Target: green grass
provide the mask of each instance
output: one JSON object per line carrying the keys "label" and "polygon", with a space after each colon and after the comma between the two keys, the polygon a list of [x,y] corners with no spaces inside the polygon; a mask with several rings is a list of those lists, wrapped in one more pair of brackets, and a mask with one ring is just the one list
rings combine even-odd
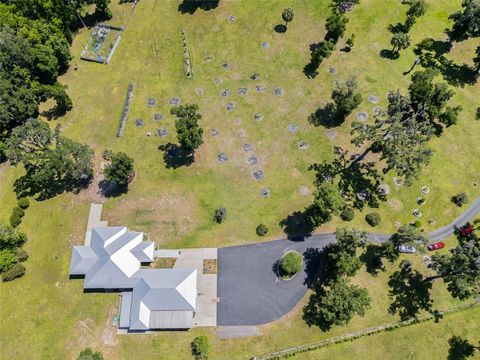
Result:
{"label": "green grass", "polygon": [[[449,348],[448,339],[455,335],[461,336],[477,347],[480,337],[478,333],[480,320],[480,312],[477,307],[455,313],[447,314],[439,323],[427,322],[388,332],[377,334],[352,341],[327,347],[319,350],[297,355],[292,358],[297,360],[315,359],[380,359],[440,359],[447,359]],[[480,359],[480,351],[476,351],[475,356],[469,359]]]}
{"label": "green grass", "polygon": [[[332,158],[333,144],[349,145],[351,116],[337,131],[338,136],[334,143],[327,139],[324,128],[310,126],[306,117],[318,107],[328,103],[335,78],[344,79],[355,74],[366,97],[360,108],[371,115],[373,106],[365,101],[369,94],[379,94],[383,106],[387,90],[407,87],[410,80],[402,75],[415,58],[411,47],[396,61],[381,59],[378,51],[389,47],[390,35],[386,29],[388,24],[403,21],[406,8],[396,1],[384,2],[365,0],[349,16],[346,38],[354,31],[357,37],[355,48],[349,54],[336,51],[320,68],[320,75],[314,80],[307,80],[301,70],[309,59],[308,44],[322,40],[328,1],[287,1],[263,2],[222,0],[216,10],[182,15],[177,11],[178,1],[152,1],[140,1],[133,16],[129,19],[131,4],[112,4],[114,14],[113,25],[128,25],[109,66],[79,61],[79,55],[89,35],[87,28],[81,30],[72,44],[72,69],[61,78],[74,102],[73,110],[63,118],[52,122],[61,124],[66,135],[91,145],[96,153],[96,169],[100,168],[102,150],[106,148],[126,152],[135,159],[136,176],[127,195],[105,201],[103,217],[114,225],[126,225],[137,231],[143,231],[161,247],[219,246],[266,240],[283,236],[279,223],[281,219],[307,205],[312,198],[299,196],[299,187],[304,184],[312,188],[313,174],[306,169],[313,162]],[[301,317],[301,307],[281,321],[261,327],[261,335],[250,339],[222,340],[216,338],[212,329],[197,329],[187,332],[164,332],[151,335],[126,336],[110,339],[109,327],[118,299],[114,294],[83,294],[81,281],[68,280],[71,245],[82,243],[87,220],[89,203],[98,197],[93,191],[84,191],[78,195],[66,194],[44,202],[32,201],[20,226],[30,237],[26,247],[29,255],[26,277],[7,284],[0,284],[0,350],[2,357],[20,359],[72,359],[86,345],[103,351],[107,359],[189,359],[189,344],[197,334],[206,333],[210,338],[213,359],[239,359],[333,336],[386,322],[395,321],[396,317],[388,314],[387,273],[374,278],[362,271],[353,281],[369,288],[374,306],[364,318],[355,318],[350,325],[325,333],[307,327]],[[436,154],[411,188],[394,188],[389,174],[386,179],[392,190],[389,202],[382,204],[378,210],[383,220],[377,231],[393,231],[395,220],[405,223],[414,219],[411,213],[422,184],[430,187],[422,221],[427,231],[450,221],[463,210],[452,205],[449,197],[465,190],[472,199],[480,195],[480,176],[479,143],[480,122],[474,120],[474,111],[479,102],[480,86],[456,88],[455,101],[464,107],[458,124],[431,142]],[[158,145],[175,140],[173,117],[169,115],[168,98],[180,96],[183,103],[198,102],[202,115],[201,126],[205,128],[205,142],[196,155],[196,162],[189,167],[174,170],[165,168]],[[460,0],[430,2],[429,12],[411,30],[413,44],[428,36],[439,39],[449,25],[448,14],[460,7]],[[0,218],[7,220],[16,202],[12,182],[21,175],[21,170],[2,164],[0,168]],[[135,83],[134,97],[125,134],[120,140],[115,137],[129,81]],[[254,181],[242,147],[245,142],[252,143],[266,179],[261,184]],[[190,81],[184,77],[180,30],[186,29],[195,76]],[[446,308],[459,302],[452,299],[441,282],[436,282],[432,292],[436,307]],[[449,56],[460,63],[472,58],[477,43],[472,40],[458,45]],[[156,111],[165,114],[169,134],[166,139],[145,136],[147,131],[155,132],[157,126],[151,118]],[[281,22],[281,10],[288,5],[295,10],[295,18],[285,34],[275,34],[271,28]],[[254,94],[254,82],[248,78],[254,72],[259,72],[267,89],[266,94]],[[213,210],[223,205],[228,209],[228,219],[220,225],[212,223]],[[255,227],[262,222],[271,230],[265,238],[256,237]],[[368,229],[362,215],[347,225]],[[226,152],[230,160],[225,164],[216,163],[216,154]],[[300,132],[294,136],[286,130],[289,123],[299,124]],[[319,231],[330,231],[344,223],[337,219]],[[297,149],[298,140],[307,140],[311,147],[304,152]],[[258,194],[263,187],[271,188],[271,197],[263,200]],[[148,97],[157,97],[158,107],[154,110],[147,107]],[[242,99],[236,93],[240,86],[248,86],[249,94]],[[265,114],[262,122],[254,123],[252,116],[257,110]],[[219,91],[228,87],[233,93],[228,99],[220,98]],[[144,129],[135,129],[134,120],[140,117],[146,121]],[[282,99],[271,93],[277,85],[286,91]],[[237,107],[231,114],[224,109],[227,101],[234,101]],[[207,132],[212,127],[219,128],[220,136],[213,138]],[[226,61],[234,67],[229,71],[222,70],[221,64]],[[338,69],[334,78],[326,71],[332,65]],[[231,13],[238,19],[231,25],[226,19]],[[268,51],[260,48],[263,41],[271,42]],[[425,221],[434,218],[438,224],[430,227]],[[211,53],[216,58],[211,63],[204,60]],[[214,83],[216,76],[225,81],[219,86]],[[393,334],[386,342],[396,342]],[[248,137],[239,136],[242,128]],[[422,267],[417,256],[416,267]]]}

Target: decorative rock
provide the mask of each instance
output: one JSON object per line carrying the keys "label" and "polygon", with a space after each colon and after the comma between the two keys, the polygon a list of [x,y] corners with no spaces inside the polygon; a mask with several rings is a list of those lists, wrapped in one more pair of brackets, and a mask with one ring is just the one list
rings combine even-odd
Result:
{"label": "decorative rock", "polygon": [[169,104],[172,105],[177,106],[181,103],[181,99],[176,97],[172,97],[169,101]]}
{"label": "decorative rock", "polygon": [[337,72],[335,67],[330,67],[328,70],[329,74],[334,75],[332,74],[336,74],[336,72]]}
{"label": "decorative rock", "polygon": [[210,131],[211,136],[215,136],[219,135],[219,133],[218,129],[214,128],[211,128]]}
{"label": "decorative rock", "polygon": [[163,114],[157,113],[159,114],[155,114],[154,117],[154,121],[159,121],[163,120],[164,116]]}
{"label": "decorative rock", "polygon": [[279,97],[284,95],[284,94],[283,90],[279,87],[277,87],[274,89],[274,93],[276,96],[280,96]]}
{"label": "decorative rock", "polygon": [[425,194],[429,194],[430,190],[428,186],[424,186],[421,188],[421,192]]}
{"label": "decorative rock", "polygon": [[248,89],[246,87],[242,87],[238,89],[238,94],[242,96],[247,94],[248,93]]}
{"label": "decorative rock", "polygon": [[155,107],[156,105],[156,99],[154,98],[149,98],[148,101],[148,106],[151,107]]}
{"label": "decorative rock", "polygon": [[368,118],[368,114],[365,112],[360,112],[356,114],[358,115],[357,116],[358,120],[362,121],[366,121]]}
{"label": "decorative rock", "polygon": [[310,192],[307,186],[306,185],[302,185],[302,187],[301,185],[299,191],[302,196],[307,196],[311,193]]}
{"label": "decorative rock", "polygon": [[256,157],[252,156],[253,157],[249,157],[247,161],[249,165],[251,165],[252,166],[257,164],[257,162],[258,162]]}
{"label": "decorative rock", "polygon": [[160,129],[157,129],[157,136],[160,137],[165,137],[168,133],[167,129],[168,128],[164,127]]}
{"label": "decorative rock", "polygon": [[373,112],[375,116],[379,116],[382,112],[382,111],[381,107],[377,106],[376,105],[373,109]]}
{"label": "decorative rock", "polygon": [[368,96],[368,102],[375,104],[378,103],[379,99],[379,97],[375,95],[372,95]]}
{"label": "decorative rock", "polygon": [[304,150],[308,149],[309,147],[309,143],[304,140],[300,141],[299,140],[298,145],[299,149]]}
{"label": "decorative rock", "polygon": [[235,104],[233,103],[227,103],[226,107],[227,111],[231,111],[235,108]]}
{"label": "decorative rock", "polygon": [[297,132],[298,130],[298,125],[294,124],[289,124],[287,127],[289,132],[293,134]]}
{"label": "decorative rock", "polygon": [[270,44],[267,42],[262,42],[261,47],[262,45],[262,48],[266,49],[270,47]]}
{"label": "decorative rock", "polygon": [[253,172],[253,175],[255,179],[259,181],[263,179],[264,177],[264,172],[261,170],[257,170]]}
{"label": "decorative rock", "polygon": [[378,191],[379,195],[384,196],[388,195],[390,192],[390,187],[386,184],[382,184],[378,186]]}
{"label": "decorative rock", "polygon": [[327,137],[331,140],[335,139],[337,134],[335,130],[327,130],[326,133]]}
{"label": "decorative rock", "polygon": [[217,155],[217,158],[219,162],[224,162],[228,161],[228,158],[226,154],[225,153],[221,153]]}
{"label": "decorative rock", "polygon": [[264,85],[257,85],[256,88],[257,93],[264,93],[266,88]]}
{"label": "decorative rock", "polygon": [[421,210],[419,209],[414,209],[412,212],[412,213],[415,217],[420,218],[423,214]]}
{"label": "decorative rock", "polygon": [[262,188],[260,192],[260,196],[263,198],[267,198],[270,197],[270,189],[268,188]]}
{"label": "decorative rock", "polygon": [[417,200],[416,199],[418,205],[425,205],[427,201],[426,200],[424,197],[418,197]]}
{"label": "decorative rock", "polygon": [[135,123],[136,127],[143,127],[144,124],[144,120],[140,118],[139,118],[135,120]]}
{"label": "decorative rock", "polygon": [[245,143],[243,147],[245,152],[249,152],[253,150],[253,145],[247,143],[246,145]]}
{"label": "decorative rock", "polygon": [[257,112],[258,113],[255,113],[253,117],[255,121],[259,121],[263,120],[263,115],[261,113]]}
{"label": "decorative rock", "polygon": [[226,97],[230,95],[231,93],[232,92],[228,89],[224,89],[222,90],[221,90],[220,94],[222,97]]}
{"label": "decorative rock", "polygon": [[398,177],[393,177],[393,181],[396,186],[402,186],[403,184],[403,179],[402,179]]}
{"label": "decorative rock", "polygon": [[223,80],[220,78],[215,78],[214,82],[218,85],[223,83]]}

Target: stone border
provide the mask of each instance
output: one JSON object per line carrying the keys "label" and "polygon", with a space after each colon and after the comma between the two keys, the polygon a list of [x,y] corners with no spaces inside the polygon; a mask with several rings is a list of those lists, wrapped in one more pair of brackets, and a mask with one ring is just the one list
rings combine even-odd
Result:
{"label": "stone border", "polygon": [[182,35],[183,59],[184,57],[184,69],[185,75],[188,79],[193,78],[193,72],[191,60],[186,36],[186,32],[183,28],[181,31]]}
{"label": "stone border", "polygon": [[278,262],[276,269],[276,274],[279,279],[285,281],[289,281],[295,278],[299,272],[296,273],[291,276],[292,277],[286,278],[282,277],[279,273],[279,270],[280,264],[283,258],[289,253],[294,252],[298,254],[301,257],[302,261],[302,268],[303,270],[304,262],[304,258],[302,254],[301,254],[297,251],[292,249],[287,251],[283,254]]}

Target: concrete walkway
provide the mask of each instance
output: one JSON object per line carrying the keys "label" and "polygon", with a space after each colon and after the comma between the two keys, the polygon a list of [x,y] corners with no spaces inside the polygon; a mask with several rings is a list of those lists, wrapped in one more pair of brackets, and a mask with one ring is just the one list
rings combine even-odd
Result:
{"label": "concrete walkway", "polygon": [[[309,284],[319,266],[308,259],[315,259],[317,254],[328,244],[335,241],[335,234],[318,234],[297,242],[285,239],[239,246],[218,248],[218,292],[219,302],[217,308],[217,325],[222,326],[255,325],[267,323],[278,319],[290,311],[305,295]],[[306,265],[305,269],[290,281],[281,280],[276,276],[275,267],[277,262],[285,252],[293,249],[304,255]],[[454,231],[454,226],[462,226],[480,212],[480,197],[457,218],[451,223],[427,235],[430,241],[438,241],[452,235]],[[381,243],[388,239],[389,235],[371,233],[369,237],[371,241]]]}
{"label": "concrete walkway", "polygon": [[86,231],[84,244],[86,246],[90,245],[92,228],[95,227],[104,227],[108,226],[108,222],[106,221],[101,221],[101,217],[103,205],[101,204],[96,204],[92,203],[90,208]]}

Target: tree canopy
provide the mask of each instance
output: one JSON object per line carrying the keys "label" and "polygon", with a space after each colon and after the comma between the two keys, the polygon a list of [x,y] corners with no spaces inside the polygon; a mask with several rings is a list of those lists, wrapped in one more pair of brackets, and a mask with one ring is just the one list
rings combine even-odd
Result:
{"label": "tree canopy", "polygon": [[450,34],[454,39],[463,40],[469,37],[480,37],[480,0],[462,0],[462,10],[460,10],[451,14],[450,17],[454,22],[451,33]]}
{"label": "tree canopy", "polygon": [[332,92],[332,98],[336,106],[337,113],[341,118],[345,118],[347,116],[352,113],[352,111],[358,107],[362,100],[362,96],[358,90],[358,84],[354,76],[345,82],[341,82],[337,81],[335,89]]}
{"label": "tree canopy", "polygon": [[362,264],[359,258],[356,254],[357,249],[365,247],[367,236],[366,232],[360,231],[353,229],[340,228],[335,231],[336,242],[328,245],[325,250],[327,262],[328,276],[330,278],[337,278],[345,276],[350,277],[355,275],[362,265]]}
{"label": "tree canopy", "polygon": [[195,104],[187,104],[171,108],[171,113],[177,117],[175,124],[177,132],[177,137],[181,147],[185,152],[192,153],[203,144],[203,129],[199,127],[198,122],[202,117],[198,112],[199,107]]}
{"label": "tree canopy", "polygon": [[306,210],[306,219],[308,224],[312,227],[316,227],[331,220],[332,215],[338,215],[344,206],[344,203],[337,186],[330,182],[323,182],[317,186],[314,203]]}
{"label": "tree canopy", "polygon": [[121,152],[111,154],[110,163],[105,167],[104,172],[105,178],[109,181],[114,183],[121,187],[127,187],[130,180],[133,175],[134,171],[134,160],[126,154]]}

